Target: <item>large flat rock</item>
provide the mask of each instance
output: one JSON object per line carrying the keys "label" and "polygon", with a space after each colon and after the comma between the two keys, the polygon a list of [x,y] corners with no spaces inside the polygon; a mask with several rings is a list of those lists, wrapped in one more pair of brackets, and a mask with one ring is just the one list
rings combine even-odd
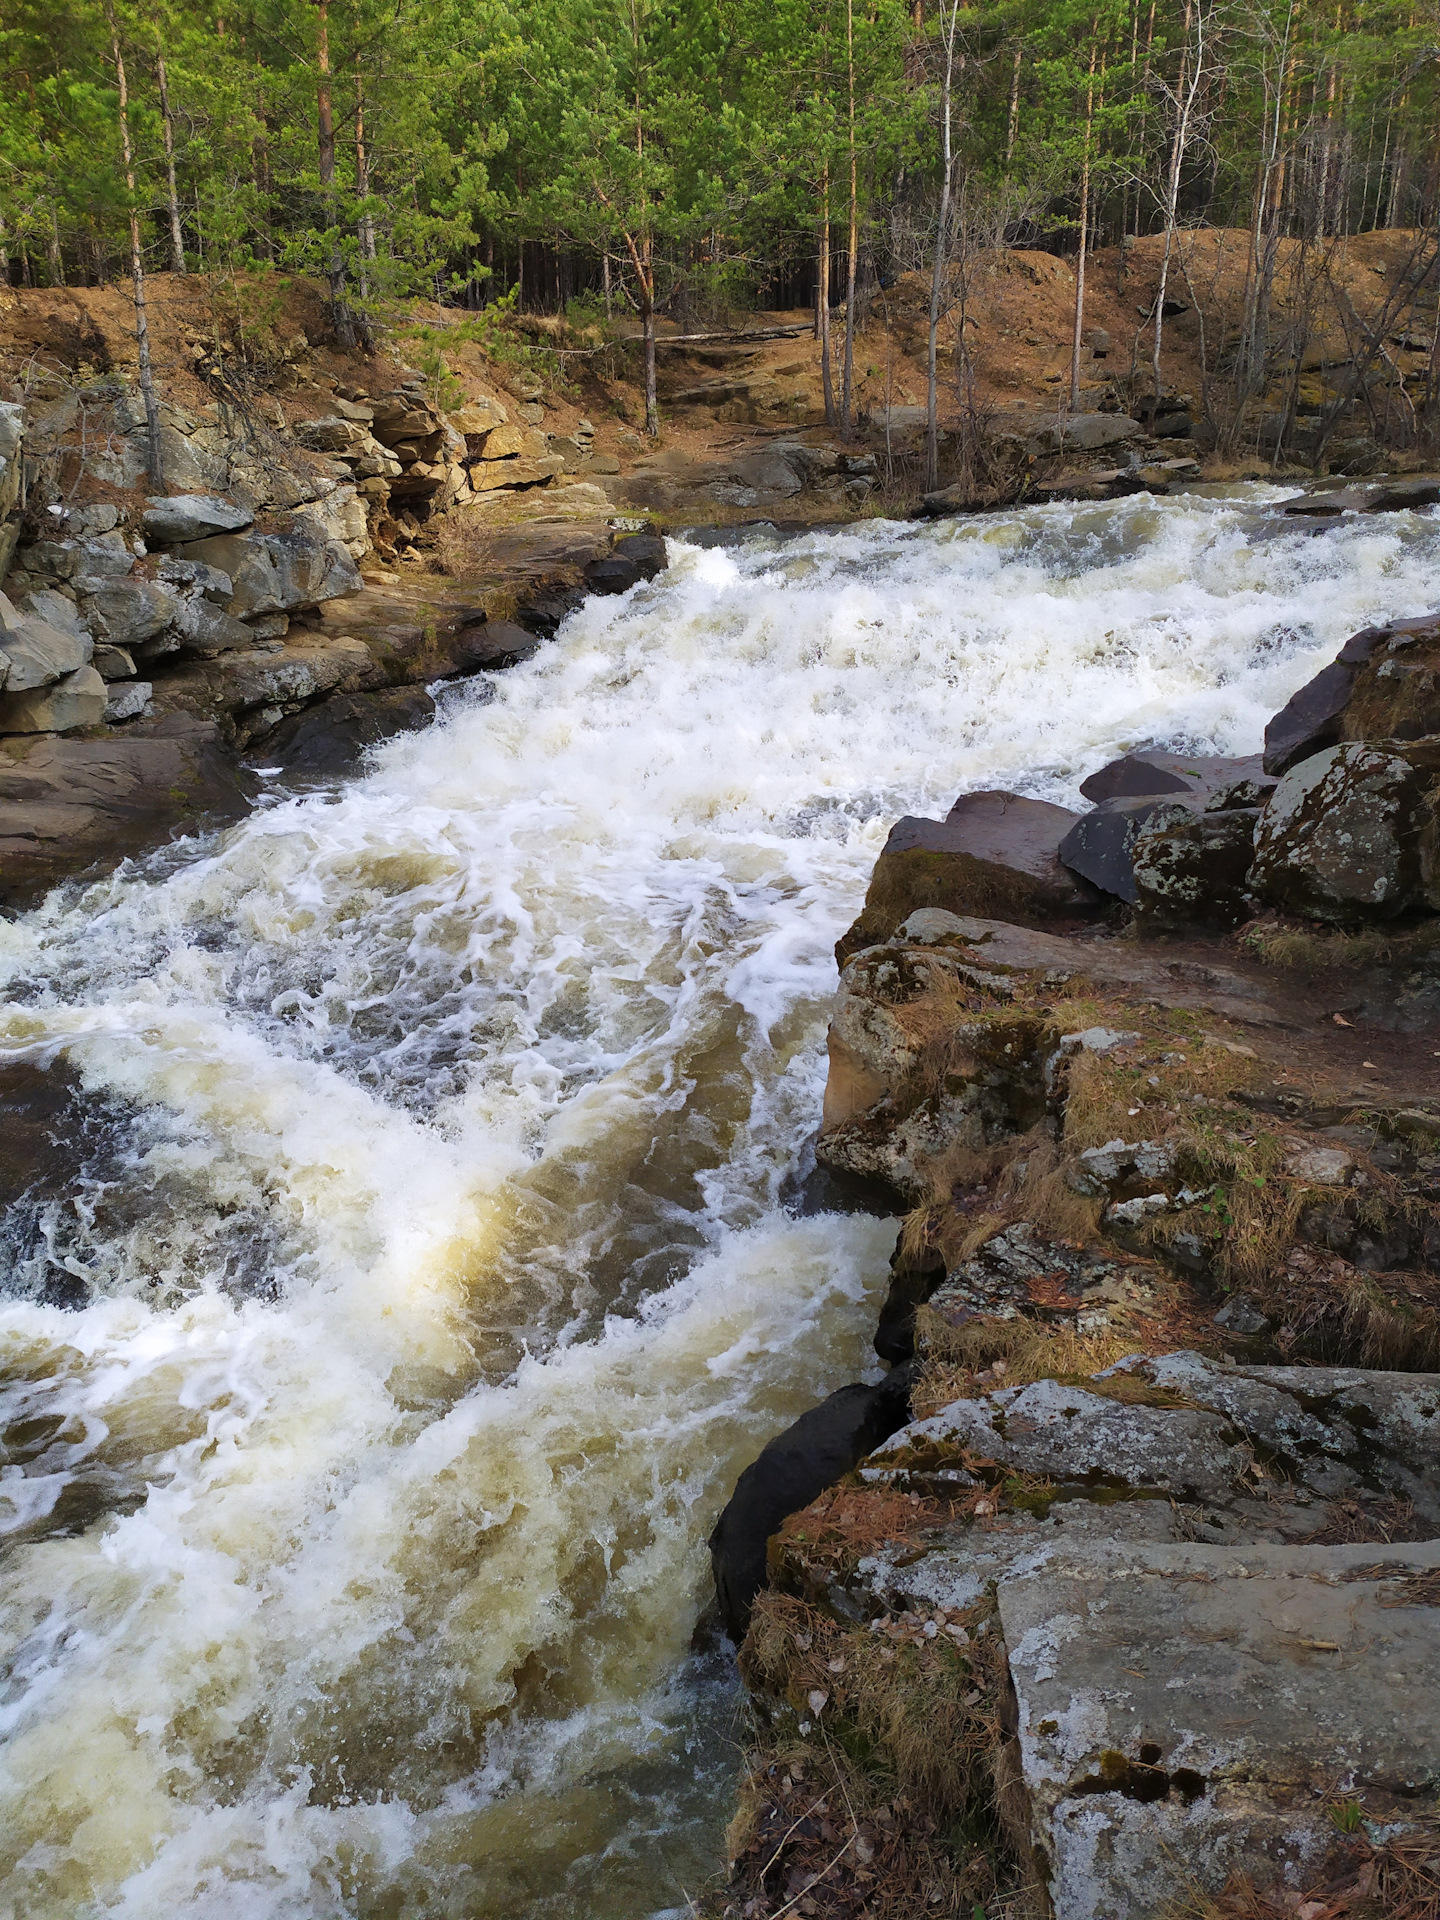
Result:
{"label": "large flat rock", "polygon": [[248,782],[222,750],[216,724],[179,713],[99,737],[45,735],[0,741],[0,904],[21,906],[61,877],[99,863],[112,863],[174,834],[240,815],[248,806]]}
{"label": "large flat rock", "polygon": [[1338,1838],[1329,1810],[1336,1795],[1387,1805],[1429,1793],[1440,1761],[1440,1686],[1434,1657],[1440,1626],[1440,1542],[1401,1546],[1215,1546],[1112,1541],[1009,1572],[998,1583],[998,1599],[1016,1704],[1020,1756],[1038,1859],[1045,1861],[1056,1920],[1126,1920],[1161,1912],[1176,1890],[1177,1871],[1212,1894],[1235,1872],[1301,1889]]}

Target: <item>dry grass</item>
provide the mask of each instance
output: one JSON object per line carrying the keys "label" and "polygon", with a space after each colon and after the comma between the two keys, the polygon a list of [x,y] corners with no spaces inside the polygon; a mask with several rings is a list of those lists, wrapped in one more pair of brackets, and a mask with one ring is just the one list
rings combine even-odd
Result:
{"label": "dry grass", "polygon": [[1264,1307],[1282,1320],[1278,1343],[1284,1351],[1323,1364],[1347,1364],[1387,1369],[1426,1371],[1440,1368],[1440,1277],[1410,1273],[1364,1274],[1335,1254],[1307,1247],[1293,1248],[1258,1297]]}
{"label": "dry grass", "polygon": [[966,1609],[859,1625],[841,1622],[795,1596],[772,1591],[759,1598],[740,1660],[747,1685],[774,1704],[770,1727],[759,1733],[728,1840],[732,1864],[729,1886],[699,1910],[729,1920],[773,1920],[794,1909],[831,1920],[915,1920],[918,1915],[968,1916],[979,1906],[995,1920],[1038,1920],[1039,1900],[1018,1869],[1014,1842],[1024,1835],[1004,1828],[1007,1737],[1001,1722],[1007,1668],[991,1600]]}
{"label": "dry grass", "polygon": [[1242,949],[1265,965],[1306,975],[1316,975],[1336,970],[1378,967],[1408,968],[1422,965],[1440,955],[1440,925],[1432,922],[1417,928],[1374,928],[1351,931],[1323,929],[1309,923],[1277,917],[1250,922],[1235,935]]}
{"label": "dry grass", "polygon": [[[1099,1392],[1114,1383],[1094,1383],[1091,1376],[1147,1346],[1127,1328],[1086,1336],[1023,1319],[1002,1319],[978,1316],[955,1327],[924,1306],[916,1317],[924,1358],[911,1396],[916,1417],[926,1417],[957,1400],[1005,1386],[1024,1385],[1046,1377],[1080,1382]],[[1122,1387],[1111,1397],[1121,1397]]]}

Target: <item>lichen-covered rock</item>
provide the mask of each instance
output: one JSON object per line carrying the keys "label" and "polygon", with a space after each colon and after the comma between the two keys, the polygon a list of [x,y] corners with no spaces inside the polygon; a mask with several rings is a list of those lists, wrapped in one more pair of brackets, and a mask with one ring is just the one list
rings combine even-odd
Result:
{"label": "lichen-covered rock", "polygon": [[817,1160],[833,1169],[887,1182],[906,1197],[924,1193],[926,1162],[958,1140],[976,1144],[1033,1125],[1047,1110],[1045,1064],[1059,1037],[1041,1015],[1008,1009],[1004,977],[944,949],[873,948],[859,954],[845,967],[833,1010],[829,1038],[829,1070]]}
{"label": "lichen-covered rock", "polygon": [[940,1284],[926,1295],[928,1335],[921,1338],[921,1347],[948,1323],[963,1325],[979,1313],[998,1319],[1024,1318],[1072,1328],[1083,1335],[1106,1327],[1117,1315],[1154,1299],[1156,1276],[1153,1267],[1105,1249],[1050,1238],[1026,1221],[1015,1222],[995,1233],[968,1258],[944,1273]]}
{"label": "lichen-covered rock", "polygon": [[1440,1543],[1422,1545],[1301,1547],[1114,1544],[1013,1569],[998,1584],[998,1601],[1016,1702],[1018,1745],[1035,1849],[1047,1879],[1055,1920],[1126,1920],[1163,1911],[1175,1890],[1176,1863],[1202,1892],[1218,1893],[1234,1874],[1298,1900],[1339,1842],[1328,1803],[1337,1783],[1375,1817],[1398,1814],[1402,1832],[1418,1781],[1430,1779],[1437,1756],[1433,1639],[1440,1626]]}
{"label": "lichen-covered rock", "polygon": [[1158,828],[1148,820],[1131,845],[1131,872],[1134,888],[1137,925],[1146,931],[1173,932],[1192,926],[1223,928],[1233,927],[1252,915],[1256,903],[1248,888],[1258,808],[1211,810],[1182,819],[1171,818]]}
{"label": "lichen-covered rock", "polygon": [[862,913],[836,947],[840,962],[863,946],[888,938],[909,914],[919,909],[1002,916],[1025,926],[1094,919],[1105,905],[1093,888],[1062,865],[1056,853],[1077,817],[1063,808],[998,790],[961,795],[944,821],[907,816],[896,823],[875,866]]}
{"label": "lichen-covered rock", "polygon": [[1364,919],[1387,920],[1412,908],[1440,909],[1440,872],[1437,868],[1437,801],[1440,797],[1440,738],[1413,743],[1345,744],[1312,755],[1285,774],[1261,812],[1249,885],[1281,910],[1342,924]]}
{"label": "lichen-covered rock", "polygon": [[1058,845],[1058,856],[1065,866],[1102,891],[1132,904],[1137,900],[1139,891],[1133,869],[1135,846],[1142,835],[1163,833],[1186,822],[1195,803],[1191,796],[1179,794],[1124,796],[1107,800],[1087,814],[1078,817]]}

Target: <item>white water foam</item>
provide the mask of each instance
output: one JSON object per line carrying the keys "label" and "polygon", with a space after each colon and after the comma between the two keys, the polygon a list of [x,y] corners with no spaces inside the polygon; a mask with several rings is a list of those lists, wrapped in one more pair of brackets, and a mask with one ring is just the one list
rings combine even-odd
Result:
{"label": "white water foam", "polygon": [[714,1856],[724,1815],[728,1679],[685,1650],[707,1581],[703,1539],[739,1468],[786,1419],[862,1367],[894,1223],[785,1214],[780,1189],[818,1115],[833,940],[857,910],[874,856],[897,812],[944,810],[962,788],[1002,783],[1063,802],[1105,757],[1146,740],[1250,752],[1269,714],[1366,620],[1432,605],[1440,529],[1432,513],[1277,532],[1255,488],[1241,498],[1055,507],[924,528],[883,525],[725,549],[674,543],[670,574],[620,600],[590,603],[525,667],[447,693],[440,725],[385,748],[366,775],[334,792],[278,802],[223,837],[65,894],[0,933],[0,1058],[69,1059],[107,1130],[86,1182],[15,1258],[0,1328],[0,1414],[15,1456],[0,1484],[3,1526],[0,1911],[37,1915],[638,1914],[672,1908]]}

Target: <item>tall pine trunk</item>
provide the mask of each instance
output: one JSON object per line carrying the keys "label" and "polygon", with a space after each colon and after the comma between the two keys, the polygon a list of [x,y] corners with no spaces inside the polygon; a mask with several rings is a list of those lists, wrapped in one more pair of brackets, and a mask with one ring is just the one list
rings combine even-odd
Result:
{"label": "tall pine trunk", "polygon": [[854,0],[847,0],[848,150],[849,180],[849,207],[847,289],[841,407],[841,435],[847,439],[851,436],[853,420],[853,370],[858,239],[858,173],[855,110],[855,74],[853,26]]}
{"label": "tall pine trunk", "polygon": [[1091,41],[1087,88],[1081,170],[1079,216],[1079,242],[1075,274],[1075,292],[1072,323],[1070,386],[1070,410],[1078,412],[1080,401],[1080,373],[1085,300],[1085,287],[1088,247],[1091,153],[1098,22],[1096,18],[1091,23]]}
{"label": "tall pine trunk", "polygon": [[112,54],[117,76],[118,109],[124,177],[129,203],[129,227],[139,382],[146,418],[147,440],[147,465],[150,478],[157,489],[163,486],[159,417],[151,364],[145,294],[145,281],[129,116],[129,100],[126,72],[112,0],[106,0],[106,17],[111,36]]}
{"label": "tall pine trunk", "polygon": [[318,167],[329,259],[328,274],[332,320],[340,343],[347,348],[355,344],[353,322],[346,297],[346,277],[336,215],[336,156],[328,30],[329,0],[315,0],[317,15],[317,125]]}
{"label": "tall pine trunk", "polygon": [[953,163],[952,146],[952,92],[956,34],[960,0],[943,0],[949,11],[941,14],[945,51],[942,93],[942,178],[932,272],[927,341],[927,420],[926,453],[927,486],[933,490],[938,484],[938,410],[937,341],[949,251]]}
{"label": "tall pine trunk", "polygon": [[833,380],[831,322],[831,235],[829,189],[829,165],[827,160],[823,172],[821,214],[818,245],[818,311],[823,401],[827,427],[834,429],[838,423]]}
{"label": "tall pine trunk", "polygon": [[357,230],[360,252],[360,285],[362,298],[368,298],[371,292],[368,267],[376,258],[376,245],[374,219],[368,204],[370,193],[369,157],[366,142],[363,81],[360,71],[360,55],[358,49],[355,55],[356,77],[355,159],[357,196],[362,204]]}
{"label": "tall pine trunk", "polygon": [[163,56],[158,50],[156,64],[165,157],[172,271],[183,275],[186,270],[183,235],[177,186],[173,125],[169,101],[167,73]]}

